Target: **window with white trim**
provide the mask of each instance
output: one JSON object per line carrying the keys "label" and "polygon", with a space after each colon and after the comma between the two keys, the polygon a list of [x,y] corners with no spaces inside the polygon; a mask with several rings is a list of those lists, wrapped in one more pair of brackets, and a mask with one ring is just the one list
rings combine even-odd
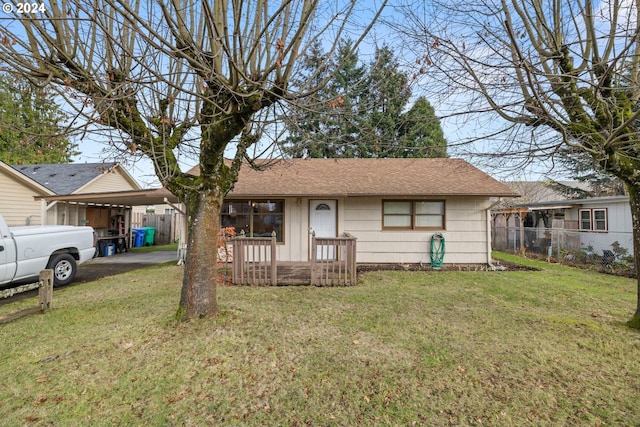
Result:
{"label": "window with white trim", "polygon": [[607,208],[601,208],[599,209],[583,209],[579,210],[579,218],[580,230],[607,231],[608,229]]}
{"label": "window with white trim", "polygon": [[579,211],[580,221],[580,229],[583,230],[590,230],[592,229],[591,224],[591,211],[589,210],[581,210]]}
{"label": "window with white trim", "polygon": [[593,229],[596,231],[607,231],[607,213],[606,209],[592,209],[593,219]]}

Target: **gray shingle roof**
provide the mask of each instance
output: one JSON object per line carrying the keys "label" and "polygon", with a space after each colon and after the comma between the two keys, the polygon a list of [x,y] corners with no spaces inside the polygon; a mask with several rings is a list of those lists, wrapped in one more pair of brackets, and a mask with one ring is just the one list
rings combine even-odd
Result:
{"label": "gray shingle roof", "polygon": [[31,179],[37,182],[57,194],[71,194],[108,170],[114,167],[118,163],[112,162],[105,163],[82,163],[58,164],[11,165],[14,169]]}

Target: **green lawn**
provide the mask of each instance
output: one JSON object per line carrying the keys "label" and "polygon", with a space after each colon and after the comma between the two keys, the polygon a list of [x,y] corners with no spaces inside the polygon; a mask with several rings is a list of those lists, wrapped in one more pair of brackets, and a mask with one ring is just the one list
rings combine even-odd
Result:
{"label": "green lawn", "polygon": [[[0,352],[0,425],[162,425],[199,426],[222,425],[624,425],[640,425],[640,334],[624,325],[635,309],[635,281],[576,269],[528,261],[542,271],[469,272],[461,271],[403,272],[372,272],[362,276],[360,285],[347,288],[285,287],[223,287],[219,289],[220,316],[181,325],[172,320],[179,300],[181,266],[156,267],[54,291],[54,310],[0,326],[2,345]],[[0,314],[33,304],[33,300],[0,307]]]}

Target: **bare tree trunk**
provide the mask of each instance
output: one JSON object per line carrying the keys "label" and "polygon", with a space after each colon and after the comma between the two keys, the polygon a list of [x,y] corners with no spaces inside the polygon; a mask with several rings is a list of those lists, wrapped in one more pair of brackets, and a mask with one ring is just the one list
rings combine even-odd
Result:
{"label": "bare tree trunk", "polygon": [[217,314],[217,297],[216,293],[218,273],[217,268],[217,244],[220,227],[220,213],[224,195],[219,189],[215,188],[193,194],[198,199],[192,206],[190,214],[188,245],[188,254],[186,259],[180,303],[177,315],[178,320],[185,320],[209,317]]}
{"label": "bare tree trunk", "polygon": [[634,318],[640,318],[640,266],[638,261],[640,260],[640,188],[637,186],[627,185],[627,189],[629,194],[629,201],[631,210],[633,234],[634,267],[637,283],[637,306],[634,314]]}

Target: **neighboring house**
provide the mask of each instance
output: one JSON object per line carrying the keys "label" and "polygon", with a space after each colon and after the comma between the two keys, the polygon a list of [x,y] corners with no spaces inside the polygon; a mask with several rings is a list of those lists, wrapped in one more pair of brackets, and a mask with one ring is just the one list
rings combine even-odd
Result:
{"label": "neighboring house", "polygon": [[[561,239],[562,249],[569,251],[585,251],[601,254],[617,245],[626,248],[629,254],[633,254],[632,233],[632,221],[628,196],[610,196],[585,199],[565,199],[543,202],[521,203],[509,208],[494,210],[494,229],[519,229],[524,226],[522,232],[510,233],[508,238],[512,247],[521,247],[540,252],[546,252],[548,246],[555,246],[554,239]],[[564,231],[561,235],[556,231]]]}
{"label": "neighboring house", "polygon": [[41,225],[42,204],[33,197],[43,195],[55,195],[53,191],[4,163],[0,161],[0,187],[2,190],[0,194],[0,213],[10,226],[27,225]]}
{"label": "neighboring house", "polygon": [[[250,236],[269,236],[275,231],[277,242],[277,260],[282,261],[308,261],[310,257],[310,231],[314,231],[318,237],[333,237],[348,233],[357,238],[357,263],[430,263],[430,242],[434,233],[443,233],[445,240],[445,264],[482,264],[491,262],[490,210],[495,197],[517,197],[517,193],[463,160],[446,158],[428,159],[290,159],[276,161],[265,170],[255,171],[245,164],[241,169],[237,183],[228,195],[222,208],[221,223],[223,227],[232,226]],[[189,173],[199,174],[196,166]]]}
{"label": "neighboring house", "polygon": [[21,165],[9,166],[0,162],[0,180],[3,190],[0,212],[10,225],[30,225],[53,224],[88,225],[100,230],[106,235],[106,230],[118,227],[128,213],[126,206],[119,206],[96,204],[69,203],[61,201],[47,203],[36,198],[43,196],[89,194],[133,190],[140,190],[140,187],[127,171],[116,163],[86,163]]}

